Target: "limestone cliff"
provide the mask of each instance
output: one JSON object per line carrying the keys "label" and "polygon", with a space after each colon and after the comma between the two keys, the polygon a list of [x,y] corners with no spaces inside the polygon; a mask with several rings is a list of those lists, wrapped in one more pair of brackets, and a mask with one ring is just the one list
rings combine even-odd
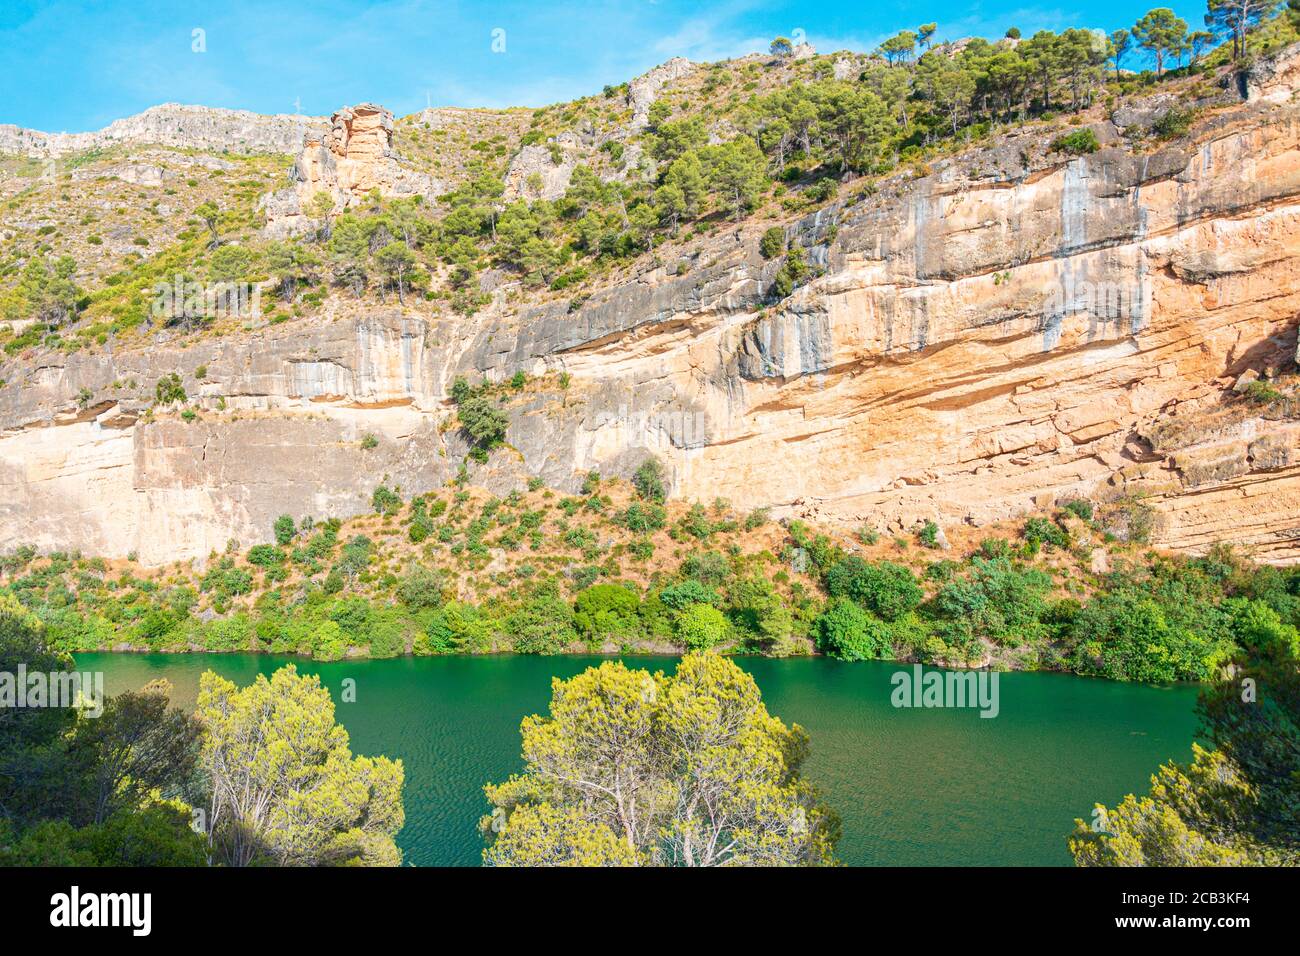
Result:
{"label": "limestone cliff", "polygon": [[[102,355],[50,353],[0,369],[0,547],[29,543],[165,562],[265,538],[276,514],[342,515],[361,511],[384,476],[412,493],[445,483],[467,450],[451,424],[450,386],[456,376],[502,380],[521,370],[535,378],[509,405],[508,447],[469,471],[472,481],[506,489],[530,475],[573,489],[588,470],[627,474],[651,453],[667,464],[676,494],[897,531],[924,519],[980,525],[1078,495],[1103,502],[1138,499],[1154,512],[1156,545],[1198,551],[1221,539],[1249,545],[1264,560],[1300,561],[1300,419],[1242,401],[1232,390],[1241,374],[1293,369],[1300,298],[1300,116],[1294,50],[1214,100],[1188,136],[1134,151],[1120,133],[1160,116],[1159,106],[1092,124],[1102,149],[1074,159],[1051,150],[1045,131],[1006,135],[913,175],[907,172],[786,226],[820,274],[780,303],[770,295],[777,264],[759,255],[760,224],[707,241],[691,259],[659,263],[578,303],[513,304],[503,297],[471,319],[434,318],[415,307],[339,307],[325,324],[274,326],[246,336]],[[320,168],[300,166],[297,184],[326,184],[347,196],[379,185],[351,173],[360,107],[342,139],[322,139]],[[196,423],[146,413],[155,380],[179,371],[203,413]],[[384,156],[383,122],[368,114],[367,155]]]}
{"label": "limestone cliff", "polygon": [[311,227],[309,204],[316,195],[323,195],[332,200],[334,209],[341,210],[356,203],[373,190],[386,197],[420,195],[429,199],[443,191],[442,184],[430,176],[406,168],[399,160],[393,146],[393,115],[387,110],[371,103],[337,110],[331,117],[329,129],[323,133],[309,132],[304,138],[291,174],[292,185],[263,198],[262,206],[267,213],[266,233],[276,238],[304,231]]}

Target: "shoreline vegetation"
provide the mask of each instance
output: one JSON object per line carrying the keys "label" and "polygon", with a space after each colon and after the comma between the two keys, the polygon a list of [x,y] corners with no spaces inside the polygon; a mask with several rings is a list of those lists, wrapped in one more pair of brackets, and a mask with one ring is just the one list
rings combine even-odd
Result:
{"label": "shoreline vegetation", "polygon": [[1069,501],[1050,512],[983,528],[940,528],[932,521],[889,538],[866,526],[853,533],[771,520],[763,510],[740,515],[723,500],[709,506],[667,501],[657,463],[651,458],[631,483],[589,475],[581,495],[564,495],[533,483],[503,497],[461,485],[404,499],[400,487],[376,486],[372,514],[342,521],[280,518],[271,530],[275,541],[242,549],[237,542],[207,560],[143,569],[131,562],[25,548],[0,558],[0,588],[41,621],[51,647],[60,652],[246,652],[296,655],[318,661],[448,654],[680,655],[698,650],[781,657],[822,654],[844,660],[882,659],[947,667],[1056,671],[1148,683],[1212,682],[1241,648],[1263,643],[1295,647],[1300,619],[1300,569],[1256,565],[1224,544],[1197,558],[1162,554],[1145,545],[1157,516],[1143,500]]}

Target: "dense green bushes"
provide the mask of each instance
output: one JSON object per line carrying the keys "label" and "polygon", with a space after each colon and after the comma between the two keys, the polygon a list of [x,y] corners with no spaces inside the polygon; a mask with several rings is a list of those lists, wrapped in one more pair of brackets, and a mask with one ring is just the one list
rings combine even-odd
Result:
{"label": "dense green bushes", "polygon": [[1004,557],[990,559],[975,557],[969,561],[969,572],[944,583],[931,604],[937,616],[967,623],[975,635],[988,637],[1000,643],[1017,643],[1034,642],[1043,636],[1042,619],[1047,609],[1046,596],[1052,584],[1050,577],[1040,570],[1021,567]]}
{"label": "dense green bushes", "polygon": [[1096,152],[1101,147],[1092,128],[1086,127],[1058,137],[1051,143],[1051,148],[1055,151],[1064,152],[1073,155],[1082,155]]}
{"label": "dense green bushes", "polygon": [[1150,682],[1208,679],[1226,658],[1232,643],[1226,629],[1228,618],[1216,609],[1197,615],[1208,628],[1205,632],[1190,626],[1174,608],[1159,603],[1135,588],[1101,596],[1079,612],[1070,635],[1077,642],[1072,660],[1076,669],[1114,678]]}
{"label": "dense green bushes", "polygon": [[681,610],[677,617],[677,632],[686,648],[693,650],[704,650],[720,644],[726,637],[728,630],[728,621],[721,611],[711,605],[705,604],[691,604]]}
{"label": "dense green bushes", "polygon": [[634,591],[617,584],[598,584],[579,592],[575,602],[575,624],[578,630],[590,640],[599,640],[607,636],[629,636],[635,632],[641,600]]}
{"label": "dense green bushes", "polygon": [[[309,654],[319,659],[338,659],[355,648],[373,657],[511,649],[525,653],[560,653],[582,643],[594,648],[666,642],[693,649],[718,646],[769,653],[791,653],[809,639],[824,653],[849,660],[899,657],[946,662],[979,661],[998,648],[1016,651],[1024,662],[1128,681],[1208,680],[1239,645],[1260,653],[1300,645],[1296,627],[1300,575],[1275,569],[1221,571],[1212,560],[1164,561],[1111,574],[1091,599],[1053,598],[1050,574],[1004,555],[990,558],[978,553],[963,562],[939,562],[929,598],[916,576],[899,564],[848,556],[833,563],[826,574],[827,603],[804,591],[784,596],[766,576],[743,572],[720,552],[699,551],[683,560],[677,579],[643,590],[615,582],[590,583],[566,600],[554,580],[544,577],[521,588],[516,599],[478,607],[446,599],[442,575],[417,565],[393,583],[391,603],[316,586],[291,604],[275,591],[262,595],[255,608],[204,621],[191,614],[195,593],[184,588],[146,589],[77,602],[55,584],[19,579],[9,588],[38,612],[55,646],[64,650],[100,649],[122,641],[159,650],[267,651]],[[248,572],[220,562],[202,579],[219,599],[247,587]],[[349,545],[355,555],[363,549],[355,537]]]}
{"label": "dense green bushes", "polygon": [[888,627],[882,620],[864,610],[852,600],[841,598],[833,598],[826,610],[816,621],[819,645],[824,652],[844,660],[861,660],[892,656],[892,647],[889,640]]}
{"label": "dense green bushes", "polygon": [[1258,641],[1259,633],[1249,626],[1263,618],[1243,611],[1240,601],[1224,600],[1223,582],[1206,573],[1206,564],[1159,561],[1146,574],[1116,574],[1111,577],[1112,588],[1094,598],[1078,612],[1068,632],[1068,644],[1072,645],[1070,663],[1075,670],[1120,679],[1144,681],[1209,680],[1232,653],[1238,633],[1244,631]]}
{"label": "dense green bushes", "polygon": [[[1022,548],[1002,539],[988,539],[963,563],[946,559],[931,564],[926,577],[935,584],[929,599],[909,569],[887,561],[873,563],[856,556],[837,557],[823,549],[814,561],[824,568],[824,585],[832,600],[815,620],[814,634],[822,652],[849,660],[894,655],[944,662],[982,662],[1006,648],[1022,665],[1055,667],[1122,680],[1153,682],[1210,680],[1238,646],[1284,648],[1295,646],[1300,615],[1300,576],[1296,572],[1249,565],[1222,548],[1199,560],[1152,558],[1148,564],[1127,566],[1102,579],[1098,591],[1087,601],[1052,596],[1059,583],[1045,569],[1023,562],[1043,549],[1060,551],[1070,548],[1070,534],[1056,521],[1036,517],[1025,522]],[[1091,518],[1091,505],[1073,501],[1065,510],[1079,519]]]}
{"label": "dense green bushes", "polygon": [[[471,504],[469,493],[418,497],[370,520],[379,539],[427,538],[422,551],[480,570],[505,552],[542,552],[474,583],[477,599],[455,599],[467,581],[452,570],[411,559],[395,569],[383,546],[362,533],[342,537],[339,521],[276,527],[287,543],[254,545],[240,562],[234,553],[214,558],[202,574],[152,579],[107,574],[104,562],[22,549],[0,560],[9,581],[4,589],[39,616],[58,650],[91,650],[121,645],[167,651],[197,650],[297,653],[332,661],[354,653],[376,657],[508,650],[546,654],[575,650],[716,649],[777,655],[821,652],[845,659],[898,658],[940,663],[1052,668],[1138,681],[1208,680],[1240,646],[1262,655],[1295,646],[1300,615],[1300,571],[1251,565],[1223,547],[1195,560],[1112,553],[1115,571],[1097,577],[1082,565],[1098,534],[1087,502],[1071,502],[1053,517],[1028,518],[1015,538],[989,537],[964,559],[950,552],[925,564],[920,576],[899,560],[869,560],[792,521],[779,555],[742,549],[740,525],[721,504],[688,508],[669,529],[679,548],[676,567],[624,577],[654,550],[651,531],[666,524],[666,507],[640,498],[617,511],[594,474],[580,496],[537,507],[520,493]],[[625,534],[623,543],[609,542],[601,528]],[[559,554],[544,550],[548,535]]]}
{"label": "dense green bushes", "polygon": [[827,572],[825,582],[828,593],[833,597],[848,597],[885,620],[893,620],[918,606],[925,595],[914,574],[906,567],[887,561],[872,564],[856,556],[850,556],[839,561]]}

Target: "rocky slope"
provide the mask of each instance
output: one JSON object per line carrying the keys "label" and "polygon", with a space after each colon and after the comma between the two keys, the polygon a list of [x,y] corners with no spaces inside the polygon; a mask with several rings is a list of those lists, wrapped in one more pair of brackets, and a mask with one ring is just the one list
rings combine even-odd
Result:
{"label": "rocky slope", "polygon": [[186,148],[257,152],[292,153],[301,145],[305,133],[327,127],[328,122],[324,117],[284,114],[268,116],[245,111],[168,103],[153,107],[133,116],[117,120],[100,131],[81,133],[50,133],[22,128],[9,124],[0,124],[0,153],[13,153],[33,157],[54,157],[87,150],[106,149],[119,144],[144,143]]}
{"label": "rocky slope", "polygon": [[317,195],[326,196],[339,211],[361,201],[373,189],[385,196],[421,196],[429,200],[444,191],[444,186],[431,176],[410,170],[401,164],[393,147],[393,118],[390,112],[371,103],[339,110],[331,116],[329,130],[305,134],[300,152],[291,174],[292,185],[264,198],[262,205],[267,214],[266,233],[275,238],[303,232],[313,226],[308,205]]}
{"label": "rocky slope", "polygon": [[[774,307],[768,293],[778,264],[759,255],[760,226],[746,224],[576,302],[531,303],[504,295],[471,319],[438,317],[417,307],[332,304],[323,321],[276,326],[190,345],[8,360],[0,372],[0,549],[27,543],[163,563],[266,538],[276,514],[348,515],[366,510],[372,489],[385,478],[412,493],[439,486],[455,473],[466,452],[448,396],[455,377],[501,381],[522,370],[533,380],[509,401],[508,446],[468,472],[473,483],[514,488],[528,475],[571,490],[590,469],[626,475],[650,454],[666,463],[675,495],[810,517],[900,531],[922,520],[978,526],[1076,496],[1149,510],[1156,545],[1199,552],[1218,539],[1245,544],[1266,561],[1300,561],[1300,421],[1232,391],[1240,376],[1293,370],[1300,299],[1300,53],[1292,49],[1219,97],[1187,136],[1135,151],[1124,137],[1160,116],[1159,102],[1122,110],[1091,125],[1103,148],[1075,159],[1050,150],[1042,130],[1007,136],[912,175],[907,172],[786,226],[822,274]],[[324,133],[301,153],[331,158],[299,167],[287,215],[320,183],[346,197],[371,184],[395,192],[388,144],[356,153]],[[177,371],[201,415],[191,423],[150,408],[154,382]]]}

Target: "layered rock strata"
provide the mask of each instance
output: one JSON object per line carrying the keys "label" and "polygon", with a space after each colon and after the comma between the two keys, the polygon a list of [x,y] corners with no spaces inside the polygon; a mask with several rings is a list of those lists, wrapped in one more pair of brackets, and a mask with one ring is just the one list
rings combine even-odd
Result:
{"label": "layered rock strata", "polygon": [[[1222,539],[1245,545],[1267,561],[1300,561],[1300,423],[1287,409],[1253,404],[1232,391],[1240,376],[1293,371],[1300,300],[1300,116],[1284,61],[1211,107],[1188,138],[1133,151],[1110,121],[1094,125],[1102,150],[1073,159],[1049,151],[1050,132],[1015,134],[936,165],[922,179],[903,174],[787,226],[818,274],[783,301],[772,296],[778,261],[759,256],[760,226],[716,236],[685,260],[664,263],[575,307],[563,301],[513,308],[503,298],[471,319],[438,315],[430,308],[373,307],[317,325],[288,323],[239,339],[101,355],[48,353],[0,369],[0,548],[29,543],[163,562],[266,538],[277,514],[341,515],[363,511],[380,480],[417,493],[448,481],[466,454],[448,395],[456,376],[502,380],[523,369],[533,383],[509,402],[508,446],[471,471],[471,480],[504,490],[532,475],[573,490],[589,470],[627,475],[650,454],[665,462],[675,494],[897,532],[926,519],[980,525],[1077,497],[1148,512],[1156,545],[1197,552]],[[146,413],[156,379],[179,371],[202,411],[196,423]],[[354,118],[343,157],[324,145],[349,196],[371,183],[340,168],[358,134]],[[366,141],[368,156],[384,156],[380,120]],[[1129,128],[1153,121],[1134,113]]]}

